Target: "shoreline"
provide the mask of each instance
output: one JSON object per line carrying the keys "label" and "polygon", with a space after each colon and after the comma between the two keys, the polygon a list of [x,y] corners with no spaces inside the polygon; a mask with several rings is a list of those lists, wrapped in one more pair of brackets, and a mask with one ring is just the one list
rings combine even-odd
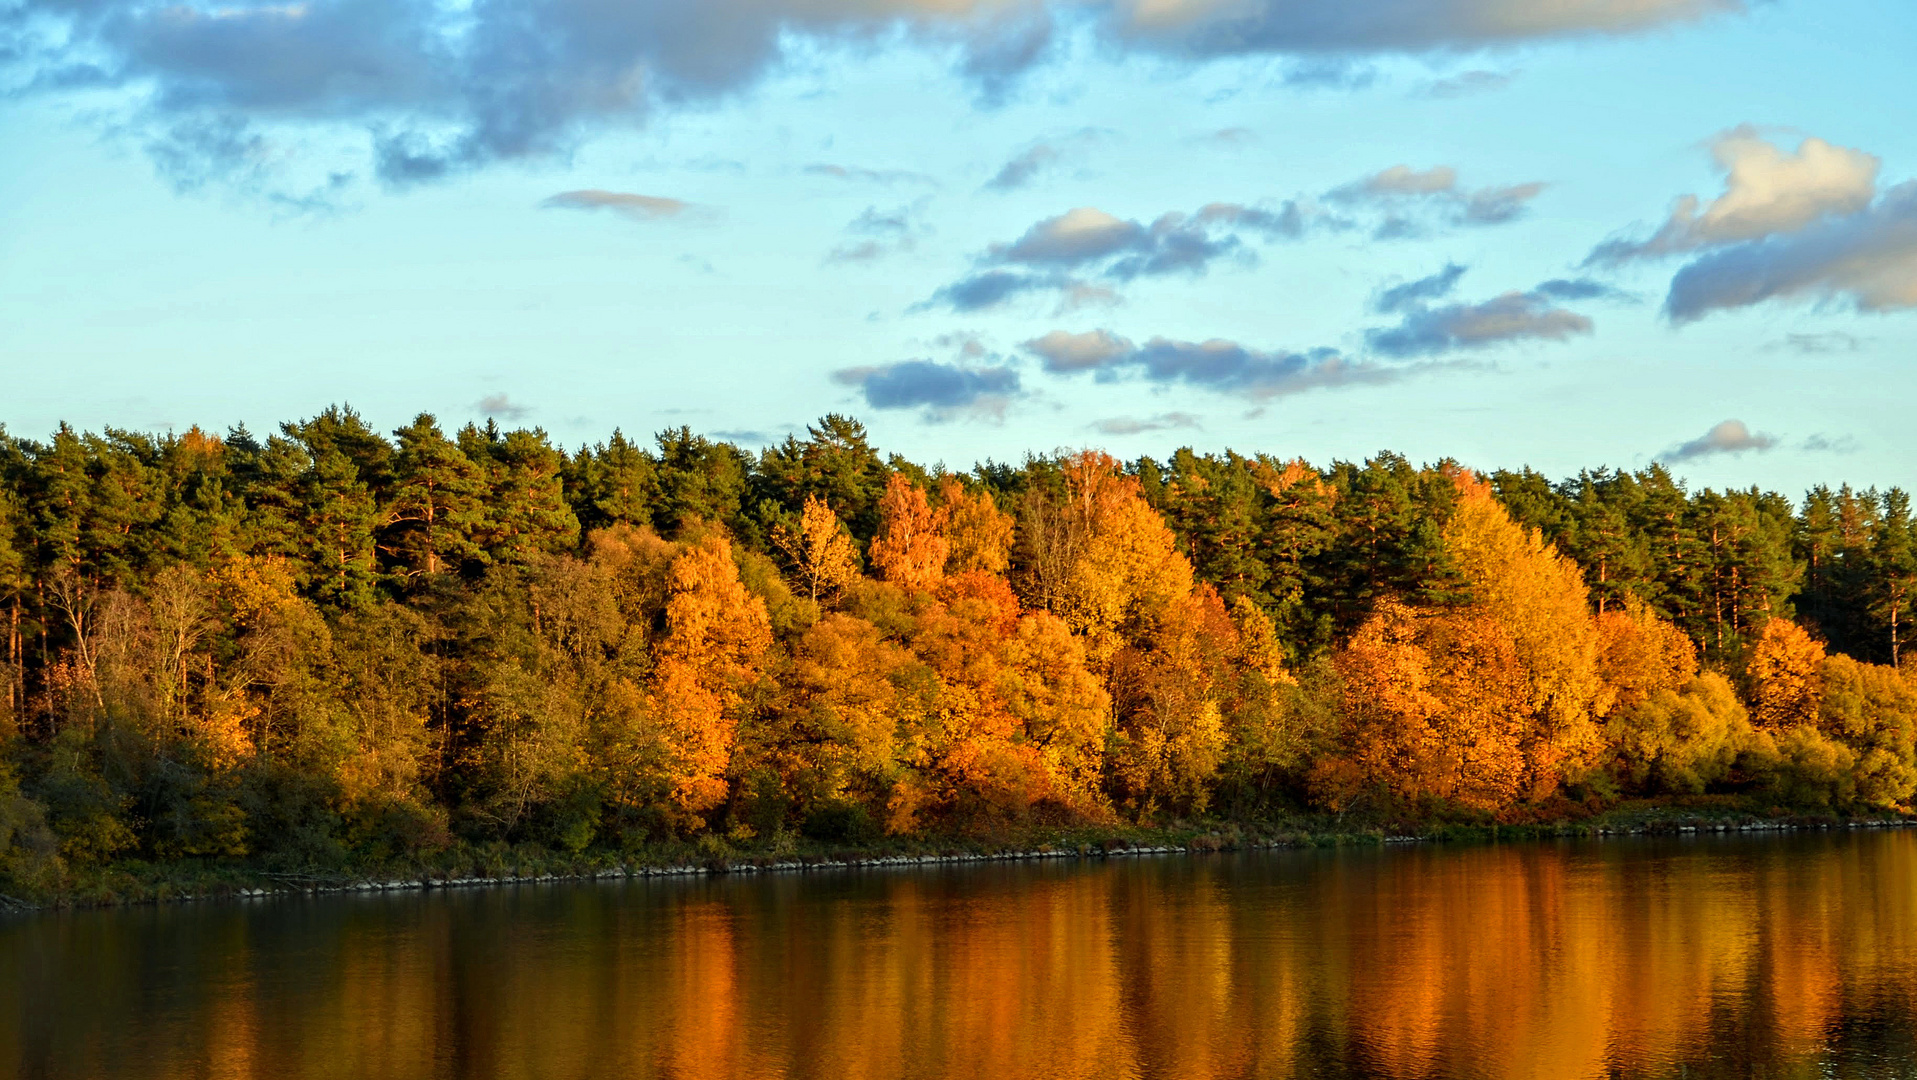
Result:
{"label": "shoreline", "polygon": [[392,870],[283,873],[236,867],[141,866],[155,875],[154,880],[140,881],[125,867],[107,867],[104,873],[124,876],[110,888],[105,880],[36,901],[0,893],[0,915],[182,903],[457,890],[597,881],[824,873],[1001,862],[1084,861],[1245,851],[1668,836],[1776,834],[1917,827],[1917,817],[1759,819],[1748,815],[1715,819],[1692,816],[1613,824],[1578,822],[1512,825],[1437,825],[1418,834],[1367,829],[1327,832],[1245,832],[1243,825],[1125,830],[1114,830],[1079,840],[961,851],[958,846],[979,841],[949,838],[784,855],[741,853],[703,858],[676,857],[603,861],[536,851],[515,851],[516,869],[488,874],[456,873],[453,866],[417,866],[395,876]]}

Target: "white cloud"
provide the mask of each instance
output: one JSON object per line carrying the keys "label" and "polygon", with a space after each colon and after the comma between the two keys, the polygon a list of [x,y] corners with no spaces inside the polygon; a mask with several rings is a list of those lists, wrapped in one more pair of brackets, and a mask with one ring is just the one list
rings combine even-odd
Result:
{"label": "white cloud", "polygon": [[1667,461],[1684,461],[1719,455],[1739,455],[1750,451],[1763,452],[1775,448],[1780,441],[1776,436],[1754,432],[1741,420],[1727,419],[1715,425],[1703,435],[1680,444],[1662,456]]}
{"label": "white cloud", "polygon": [[1679,197],[1666,223],[1646,241],[1614,240],[1599,246],[1586,262],[1604,264],[1685,252],[1798,231],[1822,219],[1853,214],[1869,205],[1875,193],[1880,161],[1875,156],[1812,137],[1804,138],[1795,151],[1787,152],[1763,138],[1754,127],[1744,125],[1715,137],[1710,153],[1726,175],[1724,192],[1706,204],[1693,194]]}

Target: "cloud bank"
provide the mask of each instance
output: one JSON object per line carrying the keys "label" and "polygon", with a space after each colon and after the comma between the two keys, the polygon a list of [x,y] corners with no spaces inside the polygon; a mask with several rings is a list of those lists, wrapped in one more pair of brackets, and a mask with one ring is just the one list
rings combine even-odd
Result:
{"label": "cloud bank", "polygon": [[1715,312],[1749,307],[1774,300],[1805,300],[1843,304],[1868,313],[1917,307],[1917,181],[1907,181],[1878,193],[1879,158],[1808,136],[1788,153],[1747,124],[1716,137],[1710,149],[1725,178],[1725,191],[1707,203],[1692,194],[1678,198],[1666,222],[1647,238],[1615,238],[1596,246],[1584,264],[1611,268],[1678,254],[1691,259],[1672,276],[1663,311],[1673,323],[1687,323]]}
{"label": "cloud bank", "polygon": [[1889,189],[1875,205],[1851,215],[1818,221],[1801,229],[1713,250],[1680,269],[1670,283],[1664,311],[1676,323],[1695,321],[1715,311],[1747,307],[1775,299],[1807,299],[1843,302],[1868,313],[1917,308],[1917,180]]}
{"label": "cloud bank", "polygon": [[130,93],[126,116],[159,154],[204,171],[230,170],[256,160],[261,129],[329,126],[361,133],[373,171],[389,183],[418,182],[505,160],[559,156],[601,130],[639,125],[658,110],[721,100],[750,88],[797,51],[905,41],[954,57],[955,74],[984,99],[1003,96],[1022,74],[1050,58],[1061,35],[1083,31],[1116,55],[1135,53],[1191,62],[1263,54],[1315,63],[1383,53],[1448,53],[1566,38],[1624,34],[1745,10],[1745,0],[1353,0],[1328,5],[1282,0],[548,0],[495,0],[451,4],[422,0],[307,0],[294,4],[253,0],[17,0],[0,11],[0,62],[12,83],[43,94],[116,88]]}

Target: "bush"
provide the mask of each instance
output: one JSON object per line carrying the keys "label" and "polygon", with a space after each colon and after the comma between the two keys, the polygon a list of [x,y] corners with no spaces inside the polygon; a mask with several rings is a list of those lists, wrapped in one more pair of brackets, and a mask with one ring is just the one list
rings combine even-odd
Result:
{"label": "bush", "polygon": [[869,843],[877,839],[880,833],[878,826],[865,806],[855,801],[837,799],[822,802],[811,809],[804,821],[802,832],[808,838],[826,843],[859,844]]}

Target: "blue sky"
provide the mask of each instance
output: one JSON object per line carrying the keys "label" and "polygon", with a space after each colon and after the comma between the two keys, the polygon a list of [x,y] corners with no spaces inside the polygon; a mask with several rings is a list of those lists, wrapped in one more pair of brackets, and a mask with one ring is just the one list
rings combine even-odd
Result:
{"label": "blue sky", "polygon": [[305,4],[0,0],[0,345],[8,376],[0,419],[14,434],[41,436],[56,424],[262,429],[344,400],[387,429],[419,412],[541,426],[567,445],[684,424],[756,445],[832,410],[858,415],[885,449],[956,466],[1058,447],[1102,446],[1126,457],[1188,445],[1327,460],[1389,449],[1488,468],[1529,464],[1551,474],[1664,459],[1696,483],[1800,490],[1818,481],[1908,485],[1917,450],[1917,187],[1917,135],[1907,108],[1917,8],[1887,0],[1358,0],[1331,7],[1288,0],[631,0],[309,0]]}

